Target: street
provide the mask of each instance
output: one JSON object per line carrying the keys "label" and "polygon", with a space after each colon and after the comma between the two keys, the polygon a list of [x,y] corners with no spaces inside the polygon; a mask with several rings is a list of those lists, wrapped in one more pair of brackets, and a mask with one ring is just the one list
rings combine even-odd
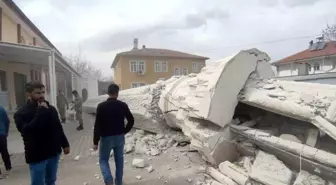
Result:
{"label": "street", "polygon": [[[203,175],[198,173],[198,169],[201,165],[205,164],[198,153],[195,152],[184,154],[178,151],[178,148],[172,147],[160,155],[151,157],[138,155],[132,153],[125,155],[124,181],[126,185],[155,185],[166,184],[177,185],[192,184],[196,182],[198,177],[203,177]],[[85,117],[85,130],[80,132],[76,131],[77,124],[73,121],[66,124],[63,127],[69,140],[71,147],[71,154],[67,156],[61,156],[58,179],[57,183],[63,185],[71,185],[87,183],[93,185],[98,185],[103,184],[99,167],[97,154],[92,152],[90,149],[92,145],[92,119]],[[6,179],[0,180],[1,184],[12,185],[29,185],[29,172],[28,167],[24,160],[23,148],[21,137],[16,130],[11,130],[12,135],[9,138],[9,148],[13,165],[13,170],[11,175]],[[132,158],[140,158],[145,159],[147,165],[153,165],[154,171],[150,173],[145,169],[135,168],[132,165]],[[111,167],[113,170],[114,166],[113,156],[110,161]],[[74,160],[77,155],[81,156],[78,161]],[[141,177],[140,181],[135,177],[140,175]],[[192,182],[188,182],[187,179],[192,180]],[[176,161],[176,157],[178,157],[179,161]],[[1,164],[1,169],[3,169],[3,165]]]}

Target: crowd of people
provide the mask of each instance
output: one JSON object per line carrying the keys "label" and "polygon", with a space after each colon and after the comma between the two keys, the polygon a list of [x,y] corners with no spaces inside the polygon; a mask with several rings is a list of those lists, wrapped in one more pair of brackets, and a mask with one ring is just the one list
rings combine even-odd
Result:
{"label": "crowd of people", "polygon": [[[17,129],[21,134],[24,145],[26,163],[28,164],[30,173],[31,185],[55,185],[57,177],[58,166],[61,153],[65,155],[70,154],[70,145],[63,129],[62,124],[66,123],[66,111],[69,107],[68,101],[60,90],[57,96],[57,109],[47,101],[45,99],[45,86],[40,82],[35,81],[26,84],[26,92],[28,96],[28,100],[26,104],[20,107],[14,114],[14,121]],[[123,185],[123,166],[124,162],[123,153],[125,141],[124,135],[130,131],[134,124],[134,119],[126,103],[118,100],[119,88],[117,84],[111,84],[108,88],[109,99],[99,104],[97,108],[93,136],[93,150],[99,150],[99,158],[101,171],[106,185]],[[12,169],[12,167],[7,145],[7,139],[10,129],[10,120],[6,111],[3,107],[0,107],[0,151],[5,167],[6,173],[0,172],[0,180],[3,175],[9,175]],[[79,124],[77,131],[83,130],[82,105],[82,99],[75,89],[72,93],[74,97],[74,105],[71,109],[75,109],[77,119]],[[109,162],[108,162],[111,151],[113,149],[116,168],[116,176],[114,181],[110,169]],[[124,121],[125,117],[128,120],[126,127]]]}

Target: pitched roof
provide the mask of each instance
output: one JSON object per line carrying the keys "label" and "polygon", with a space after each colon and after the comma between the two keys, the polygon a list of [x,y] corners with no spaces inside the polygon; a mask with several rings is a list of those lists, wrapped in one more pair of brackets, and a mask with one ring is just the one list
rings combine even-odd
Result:
{"label": "pitched roof", "polygon": [[116,67],[114,66],[118,63],[117,62],[121,56],[131,56],[150,57],[164,57],[179,58],[198,59],[206,60],[210,59],[208,57],[200,56],[192,54],[167,49],[149,48],[143,48],[139,49],[134,49],[129,51],[118,53],[115,58],[112,64],[111,68]]}
{"label": "pitched roof", "polygon": [[305,50],[290,56],[280,60],[274,63],[274,64],[278,64],[291,62],[300,60],[312,58],[324,56],[336,55],[336,41],[330,41],[332,42],[327,42],[324,48],[320,50],[314,50],[312,51],[308,49]]}

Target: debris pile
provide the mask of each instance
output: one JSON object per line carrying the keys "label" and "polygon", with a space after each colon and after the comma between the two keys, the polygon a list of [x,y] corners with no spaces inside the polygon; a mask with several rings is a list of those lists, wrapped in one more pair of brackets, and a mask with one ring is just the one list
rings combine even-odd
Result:
{"label": "debris pile", "polygon": [[[336,86],[319,84],[283,81],[272,79],[274,75],[267,54],[256,49],[249,49],[205,66],[199,74],[191,74],[179,77],[175,76],[165,81],[161,81],[147,86],[120,91],[119,99],[128,104],[135,118],[135,127],[158,135],[147,135],[140,131],[126,137],[125,153],[133,152],[150,156],[157,156],[175,143],[188,144],[199,152],[213,167],[208,167],[205,171],[213,178],[204,183],[213,184],[308,184],[317,184],[333,179],[336,174],[336,147],[334,147],[336,138]],[[86,101],[83,108],[86,113],[94,114],[97,104],[105,100],[108,96],[101,96]],[[173,134],[172,129],[179,130],[184,134]]]}
{"label": "debris pile", "polygon": [[169,148],[173,146],[178,146],[176,145],[184,146],[190,143],[190,142],[189,138],[188,138],[180,132],[171,130],[165,134],[153,134],[147,133],[146,134],[144,130],[137,130],[134,132],[126,134],[125,141],[124,153],[129,153],[133,152],[137,154],[144,154],[148,156],[158,156]]}

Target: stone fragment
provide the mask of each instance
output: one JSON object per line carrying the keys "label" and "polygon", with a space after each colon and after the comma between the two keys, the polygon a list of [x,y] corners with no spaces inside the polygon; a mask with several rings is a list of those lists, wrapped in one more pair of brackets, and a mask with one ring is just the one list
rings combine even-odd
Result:
{"label": "stone fragment", "polygon": [[125,146],[124,150],[124,154],[125,152],[126,154],[132,152],[133,148],[133,144],[129,143],[128,142]]}
{"label": "stone fragment", "polygon": [[160,154],[160,151],[159,150],[155,148],[151,148],[150,155],[152,156],[156,156]]}
{"label": "stone fragment", "polygon": [[313,175],[309,173],[306,171],[300,171],[300,172],[297,177],[293,185],[325,185],[325,180],[324,180],[319,177],[315,175]]}
{"label": "stone fragment", "polygon": [[248,178],[249,178],[247,173],[242,169],[241,169],[237,166],[233,164],[228,161],[225,161],[219,165],[219,171],[223,174],[227,176],[233,180],[239,185],[244,185],[248,182]]}
{"label": "stone fragment", "polygon": [[144,159],[133,159],[132,164],[132,166],[139,168],[144,168],[145,167],[145,163]]}
{"label": "stone fragment", "polygon": [[154,171],[153,166],[151,165],[147,167],[147,172],[150,173]]}
{"label": "stone fragment", "polygon": [[100,179],[100,176],[97,174],[95,174],[95,178],[98,179]]}
{"label": "stone fragment", "polygon": [[77,161],[79,161],[80,157],[80,155],[76,155],[78,156],[75,156],[74,160]]}
{"label": "stone fragment", "polygon": [[223,184],[218,182],[214,180],[210,180],[210,183],[209,181],[207,185],[223,185]]}
{"label": "stone fragment", "polygon": [[142,176],[138,175],[137,174],[136,179],[141,180],[142,178]]}
{"label": "stone fragment", "polygon": [[319,130],[317,129],[308,129],[307,134],[307,138],[305,144],[312,147],[315,147],[317,143],[319,134]]}
{"label": "stone fragment", "polygon": [[240,126],[252,127],[256,125],[256,121],[254,120],[250,120],[252,121],[247,121],[239,125],[242,125]]}
{"label": "stone fragment", "polygon": [[259,151],[254,162],[252,166],[250,177],[255,180],[266,185],[286,185],[290,184],[292,176],[293,175],[291,170],[283,164],[283,162],[279,160],[273,155],[268,154],[262,151]]}
{"label": "stone fragment", "polygon": [[332,123],[336,123],[336,100],[335,100],[333,101],[332,101],[328,109],[327,108],[326,119]]}
{"label": "stone fragment", "polygon": [[244,156],[255,156],[257,152],[256,146],[252,143],[248,142],[241,142],[237,144],[237,149],[239,152],[240,153]]}
{"label": "stone fragment", "polygon": [[303,142],[296,137],[296,136],[289,134],[281,134],[279,137],[286,140],[293,141],[298,143],[302,143]]}
{"label": "stone fragment", "polygon": [[207,169],[207,173],[216,180],[221,183],[225,185],[236,185],[238,184],[231,179],[217,170],[212,167],[208,167]]}

